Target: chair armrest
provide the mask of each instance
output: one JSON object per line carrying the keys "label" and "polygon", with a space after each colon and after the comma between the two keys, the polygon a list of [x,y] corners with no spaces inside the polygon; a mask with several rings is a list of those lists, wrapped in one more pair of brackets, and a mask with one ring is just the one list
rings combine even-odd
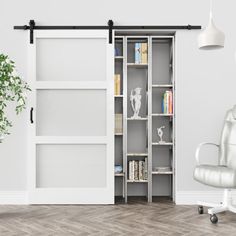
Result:
{"label": "chair armrest", "polygon": [[195,156],[197,164],[198,166],[200,164],[199,155],[200,149],[203,147],[201,146],[207,145],[211,145],[215,146],[219,148],[219,145],[214,143],[206,142],[202,142],[204,143],[200,143],[197,148],[195,154]]}

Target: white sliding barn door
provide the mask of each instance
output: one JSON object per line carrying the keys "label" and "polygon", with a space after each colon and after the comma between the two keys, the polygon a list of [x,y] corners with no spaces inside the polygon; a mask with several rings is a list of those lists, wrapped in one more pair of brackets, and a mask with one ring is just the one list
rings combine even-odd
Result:
{"label": "white sliding barn door", "polygon": [[112,204],[114,200],[114,103],[113,88],[114,62],[113,58],[114,50],[113,44],[109,44],[108,30],[51,30],[47,31],[41,30],[34,30],[34,44],[29,45],[30,76],[32,88],[30,103],[32,116],[30,126],[29,174],[29,203],[34,204]]}

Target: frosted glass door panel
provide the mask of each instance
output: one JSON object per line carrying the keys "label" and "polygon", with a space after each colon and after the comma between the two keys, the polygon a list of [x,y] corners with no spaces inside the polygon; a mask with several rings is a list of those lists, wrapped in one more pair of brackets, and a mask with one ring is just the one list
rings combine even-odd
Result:
{"label": "frosted glass door panel", "polygon": [[83,39],[73,38],[68,39],[58,38],[44,38],[42,39],[38,38],[36,44],[36,79],[39,81],[106,81],[106,51],[107,44],[106,39],[98,38],[91,39],[87,38]]}
{"label": "frosted glass door panel", "polygon": [[36,131],[36,135],[41,136],[106,136],[106,90],[37,90],[37,112]]}
{"label": "frosted glass door panel", "polygon": [[36,187],[39,188],[106,188],[106,145],[37,145],[36,152]]}

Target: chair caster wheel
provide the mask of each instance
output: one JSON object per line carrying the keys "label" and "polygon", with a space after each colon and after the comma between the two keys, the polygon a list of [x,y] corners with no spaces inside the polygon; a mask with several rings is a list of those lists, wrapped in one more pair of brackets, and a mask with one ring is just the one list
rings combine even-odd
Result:
{"label": "chair caster wheel", "polygon": [[204,209],[203,206],[198,206],[198,212],[199,214],[203,214],[204,213]]}
{"label": "chair caster wheel", "polygon": [[212,215],[210,215],[210,221],[214,224],[216,224],[218,221],[218,217],[214,214]]}

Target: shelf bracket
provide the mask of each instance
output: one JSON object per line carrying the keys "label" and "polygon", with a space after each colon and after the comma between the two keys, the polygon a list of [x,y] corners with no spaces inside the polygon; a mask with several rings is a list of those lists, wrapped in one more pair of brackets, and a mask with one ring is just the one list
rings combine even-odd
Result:
{"label": "shelf bracket", "polygon": [[29,24],[30,34],[30,44],[31,44],[35,43],[33,42],[34,34],[33,35],[35,26],[35,21],[34,20],[30,20]]}
{"label": "shelf bracket", "polygon": [[108,21],[109,33],[109,44],[112,44],[112,33],[114,22],[111,20]]}

